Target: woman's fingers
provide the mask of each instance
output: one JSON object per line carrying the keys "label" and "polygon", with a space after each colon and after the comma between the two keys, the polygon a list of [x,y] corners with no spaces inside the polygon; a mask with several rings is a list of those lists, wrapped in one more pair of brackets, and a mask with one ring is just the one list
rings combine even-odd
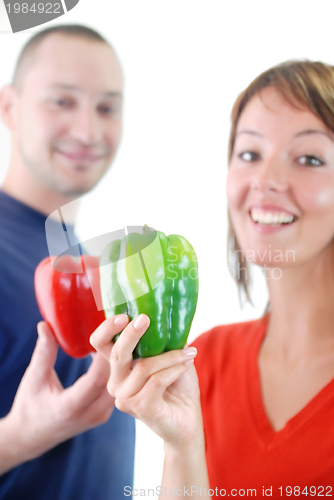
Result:
{"label": "woman's fingers", "polygon": [[129,317],[125,314],[120,314],[104,321],[93,333],[90,337],[90,342],[93,347],[104,357],[109,361],[110,355],[111,350],[113,345],[113,339],[118,333],[122,332],[129,322]]}
{"label": "woman's fingers", "polygon": [[110,354],[110,359],[111,369],[113,366],[118,367],[133,360],[132,354],[140,339],[144,334],[149,326],[150,322],[149,318],[146,314],[141,314],[135,319],[129,323],[122,333],[122,335],[118,338],[116,343],[114,344]]}
{"label": "woman's fingers", "polygon": [[[128,397],[133,396],[139,392],[150,378],[152,376],[165,370],[170,367],[193,361],[197,353],[196,347],[191,347],[186,349],[167,352],[157,356],[137,360],[133,363],[131,372],[127,378],[123,381],[121,392]],[[117,380],[111,376],[108,385],[108,391],[115,396],[117,393]]]}
{"label": "woman's fingers", "polygon": [[[130,374],[132,366],[133,358],[132,354],[138,342],[148,328],[150,321],[146,314],[142,314],[134,320],[130,322],[122,332],[120,336],[114,344],[111,339],[123,329],[117,325],[119,317],[114,317],[107,320],[99,326],[97,330],[93,333],[90,339],[91,344],[110,362],[111,374],[111,378],[113,382],[112,387],[119,388],[126,377]],[[127,317],[126,325],[128,321],[128,317],[124,315],[119,315]],[[115,393],[114,388],[111,392]]]}
{"label": "woman's fingers", "polygon": [[132,370],[133,358],[132,354],[141,337],[144,335],[149,325],[149,318],[145,314],[141,314],[126,327],[122,334],[114,345],[111,351],[109,360],[110,362],[111,374],[108,385],[108,391],[116,398],[116,393],[123,389],[123,383],[129,376]]}
{"label": "woman's fingers", "polygon": [[[149,319],[144,313],[128,324],[128,316],[122,315],[108,319],[91,335],[91,344],[105,357],[109,356],[110,368],[110,376],[107,386],[108,392],[117,400],[116,404],[119,409],[136,416],[139,412],[143,414],[153,405],[160,408],[165,405],[162,396],[166,389],[170,385],[189,369],[197,352],[194,347],[164,353],[158,356],[133,361],[132,353],[149,326]],[[124,323],[122,333],[114,344],[112,341],[114,336],[122,330],[121,319]],[[139,404],[140,409],[136,409]]]}
{"label": "woman's fingers", "polygon": [[151,375],[140,391],[135,395],[130,397],[123,394],[115,398],[115,406],[121,411],[129,413],[145,422],[149,423],[149,420],[159,418],[162,414],[165,403],[163,399],[163,396],[167,388],[174,383],[177,379],[191,368],[192,363],[188,364],[183,363],[162,370]]}

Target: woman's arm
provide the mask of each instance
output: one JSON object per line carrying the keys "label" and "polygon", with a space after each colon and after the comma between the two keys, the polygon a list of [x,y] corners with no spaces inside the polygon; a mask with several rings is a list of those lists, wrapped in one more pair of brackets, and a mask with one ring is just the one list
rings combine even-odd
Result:
{"label": "woman's arm", "polygon": [[162,487],[166,489],[164,494],[168,496],[169,490],[174,490],[170,496],[175,496],[175,489],[182,489],[182,496],[188,496],[184,489],[192,491],[192,498],[203,498],[203,489],[209,490],[205,456],[205,447],[198,380],[193,361],[197,351],[193,347],[181,350],[167,352],[157,356],[133,361],[132,353],[139,340],[149,326],[149,318],[143,314],[127,325],[115,344],[111,343],[114,335],[120,331],[115,331],[115,318],[109,318],[91,335],[91,343],[110,363],[110,376],[107,389],[115,399],[115,405],[119,410],[128,413],[141,420],[164,440],[165,452],[165,460]]}
{"label": "woman's arm", "polygon": [[209,484],[205,456],[205,443],[203,432],[188,447],[184,446],[177,447],[164,443],[165,456],[162,483],[162,487],[167,497],[176,495],[182,497],[190,496],[196,500],[208,495]]}

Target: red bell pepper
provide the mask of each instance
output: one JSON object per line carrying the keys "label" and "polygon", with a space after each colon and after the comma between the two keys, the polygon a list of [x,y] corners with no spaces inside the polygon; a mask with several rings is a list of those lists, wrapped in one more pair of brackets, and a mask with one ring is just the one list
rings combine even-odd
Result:
{"label": "red bell pepper", "polygon": [[53,332],[58,343],[66,353],[73,357],[78,358],[86,356],[95,350],[89,342],[89,337],[93,332],[105,319],[100,291],[99,278],[99,258],[87,255],[81,256],[81,261],[76,261],[70,256],[66,255],[59,257],[47,257],[40,262],[35,271],[35,292],[37,301],[42,317],[49,325]]}

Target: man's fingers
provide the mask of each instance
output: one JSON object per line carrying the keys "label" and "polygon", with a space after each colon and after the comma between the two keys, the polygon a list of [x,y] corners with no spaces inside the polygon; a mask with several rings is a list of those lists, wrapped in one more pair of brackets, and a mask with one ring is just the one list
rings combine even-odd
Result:
{"label": "man's fingers", "polygon": [[110,374],[110,365],[108,361],[99,353],[94,353],[91,365],[85,375],[85,377],[94,380],[96,379],[105,381],[105,386]]}
{"label": "man's fingers", "polygon": [[107,382],[110,374],[110,364],[98,352],[94,357],[92,362],[87,372],[78,379],[70,388],[66,389],[66,396],[71,400],[71,406],[81,411],[97,401],[106,389]]}
{"label": "man's fingers", "polygon": [[46,322],[42,321],[37,324],[38,339],[29,366],[29,370],[34,370],[36,377],[36,382],[40,381],[44,383],[46,378],[53,370],[57,355],[58,345],[50,328]]}
{"label": "man's fingers", "polygon": [[93,333],[90,338],[90,343],[105,359],[109,360],[110,354],[113,344],[113,338],[125,328],[129,321],[128,315],[124,314],[120,314],[104,321]]}
{"label": "man's fingers", "polygon": [[80,378],[74,385],[63,391],[62,396],[62,405],[65,410],[67,417],[71,419],[79,417],[80,419],[84,414],[86,419],[87,414],[94,415],[98,418],[102,411],[111,411],[114,405],[114,399],[108,392],[105,385],[101,385],[96,380],[96,384],[89,383],[84,383]]}

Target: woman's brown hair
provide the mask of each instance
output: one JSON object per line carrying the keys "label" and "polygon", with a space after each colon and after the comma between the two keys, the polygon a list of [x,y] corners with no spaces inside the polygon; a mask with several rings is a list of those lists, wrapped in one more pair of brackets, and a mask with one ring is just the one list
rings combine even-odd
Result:
{"label": "woman's brown hair", "polygon": [[[307,108],[321,120],[334,133],[334,67],[321,62],[315,62],[307,60],[299,61],[291,60],[270,68],[261,74],[238,96],[231,113],[231,127],[228,151],[228,162],[230,163],[233,152],[237,126],[242,112],[249,101],[264,88],[273,87],[292,105],[298,109],[303,109]],[[246,299],[253,305],[250,292],[251,280],[249,266],[243,257],[243,253],[236,238],[229,213],[228,214],[228,265],[232,275],[237,284],[240,304],[242,305],[241,295],[244,293]],[[267,303],[265,314],[270,308],[270,302]]]}

